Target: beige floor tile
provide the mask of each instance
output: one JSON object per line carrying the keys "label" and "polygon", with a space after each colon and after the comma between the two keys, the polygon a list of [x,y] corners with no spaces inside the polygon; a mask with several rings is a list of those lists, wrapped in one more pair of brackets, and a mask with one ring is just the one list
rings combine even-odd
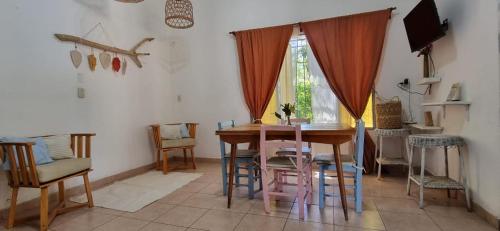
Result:
{"label": "beige floor tile", "polygon": [[223,193],[222,184],[219,184],[211,183],[200,191],[199,192],[199,193],[208,194],[219,195],[217,196],[223,195]]}
{"label": "beige floor tile", "polygon": [[64,230],[89,230],[93,229],[110,221],[118,217],[117,216],[106,214],[95,212],[87,212],[73,218],[59,225],[50,227],[51,230],[59,230],[57,231]]}
{"label": "beige floor tile", "polygon": [[246,214],[240,213],[231,212],[216,210],[211,210],[206,213],[191,226],[191,228],[204,229],[214,231],[229,231],[234,229],[240,222],[245,215]]}
{"label": "beige floor tile", "polygon": [[66,222],[67,222],[72,219],[86,213],[90,213],[95,211],[94,208],[90,209],[86,208],[81,208],[83,209],[77,209],[77,210],[66,213],[56,216],[52,223],[51,223],[50,227],[54,227]]}
{"label": "beige floor tile", "polygon": [[334,226],[329,224],[324,224],[313,222],[305,222],[297,220],[289,219],[288,219],[285,226],[284,231],[305,231],[303,230],[312,231],[332,231],[334,230]]}
{"label": "beige floor tile", "polygon": [[227,197],[223,196],[218,196],[220,197],[217,197],[215,206],[212,208],[216,210],[221,210],[240,213],[244,213],[248,212],[253,205],[257,200],[250,200],[246,198],[232,198],[231,204],[231,208],[227,208]]}
{"label": "beige floor tile", "polygon": [[187,227],[191,225],[203,215],[207,212],[207,209],[188,207],[181,206],[177,206],[161,216],[154,221],[160,223],[178,226]]}
{"label": "beige floor tile", "polygon": [[187,229],[184,227],[175,226],[158,223],[149,223],[149,224],[142,228],[141,231],[183,231]]}
{"label": "beige floor tile", "polygon": [[379,211],[393,212],[406,213],[423,214],[426,212],[425,211],[419,208],[418,203],[414,200],[407,199],[385,198],[374,198],[373,200],[376,206]]}
{"label": "beige floor tile", "polygon": [[444,216],[442,215],[436,215],[428,212],[430,218],[444,231],[495,231],[496,229],[474,214],[470,215],[462,216],[464,215],[459,215],[455,217],[449,216],[455,212],[450,212],[450,214]]}
{"label": "beige floor tile", "polygon": [[165,203],[170,204],[177,205],[181,203],[194,194],[194,193],[187,192],[183,191],[177,190],[173,192],[159,200],[157,202],[161,203]]}
{"label": "beige floor tile", "polygon": [[335,225],[334,227],[334,231],[379,231],[375,229],[369,229],[354,227],[345,226]]}
{"label": "beige floor tile", "polygon": [[438,231],[440,230],[438,226],[425,214],[408,213],[400,212],[380,212],[383,221],[388,231]]}
{"label": "beige floor tile", "polygon": [[264,207],[264,202],[261,200],[256,200],[253,204],[248,213],[258,215],[260,215],[278,217],[287,218],[290,212],[293,205],[293,203],[280,201],[278,202],[274,201],[270,201],[270,208],[271,212],[269,214],[265,212]]}
{"label": "beige floor tile", "polygon": [[149,223],[146,221],[129,218],[121,217],[119,217],[115,219],[98,227],[98,228],[94,230],[99,231],[109,231],[113,230],[126,231],[135,231],[139,230],[147,225]]}
{"label": "beige floor tile", "polygon": [[[304,205],[304,221],[314,222],[326,224],[334,224],[334,211],[333,207],[325,207],[324,209],[320,209],[318,205]],[[297,203],[295,203],[288,218],[298,220],[299,218],[299,208]]]}
{"label": "beige floor tile", "polygon": [[268,216],[264,216],[249,214],[247,214],[242,220],[235,230],[238,231],[279,231],[283,230],[286,220],[285,218],[274,217]]}
{"label": "beige floor tile", "polygon": [[206,194],[196,193],[192,195],[187,199],[185,200],[179,204],[183,206],[209,209],[214,208],[217,203],[217,197],[216,195]]}
{"label": "beige floor tile", "polygon": [[383,230],[386,228],[385,227],[378,212],[379,211],[364,211],[359,214],[352,210],[348,210],[348,221],[345,220],[344,215],[342,208],[334,207],[334,224],[337,225],[353,227],[370,229]]}
{"label": "beige floor tile", "polygon": [[209,183],[203,183],[191,182],[177,190],[182,191],[196,193],[201,191],[203,189],[209,185]]}
{"label": "beige floor tile", "polygon": [[119,216],[132,218],[147,221],[152,221],[164,214],[174,207],[175,207],[175,205],[160,203],[156,202],[156,203],[151,204],[133,213],[125,212],[124,212]]}
{"label": "beige floor tile", "polygon": [[92,210],[90,211],[94,212],[103,213],[105,214],[118,216],[123,214],[124,213],[126,212],[111,209],[99,207],[94,207],[90,209]]}

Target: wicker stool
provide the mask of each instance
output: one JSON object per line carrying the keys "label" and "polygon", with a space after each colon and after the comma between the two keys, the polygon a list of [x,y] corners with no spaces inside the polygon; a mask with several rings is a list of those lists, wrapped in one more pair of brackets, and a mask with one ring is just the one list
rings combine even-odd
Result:
{"label": "wicker stool", "polygon": [[[402,165],[406,166],[408,165],[407,161],[403,157],[404,153],[404,149],[407,148],[407,139],[406,139],[409,134],[409,129],[375,129],[376,141],[376,154],[379,149],[379,157],[375,159],[374,166],[374,170],[377,163],[379,164],[378,169],[378,174],[377,179],[380,179],[381,175],[381,171],[382,165]],[[401,157],[391,158],[383,157],[383,139],[388,137],[400,137],[402,143],[401,150]]]}
{"label": "wicker stool", "polygon": [[[410,135],[408,139],[409,139],[410,150],[409,155],[409,173],[407,187],[407,194],[410,195],[411,181],[415,182],[420,187],[419,194],[419,204],[420,208],[423,208],[423,196],[424,188],[439,189],[448,189],[448,197],[450,196],[449,191],[450,189],[457,190],[464,190],[466,198],[467,207],[470,212],[471,206],[466,174],[463,153],[460,152],[465,143],[461,137],[441,134],[421,134],[419,135]],[[425,164],[425,160],[426,148],[435,148],[438,147],[444,147],[446,176],[424,176]],[[461,182],[449,178],[448,167],[448,146],[457,146],[460,161],[459,174],[460,172],[459,179],[461,178]],[[416,147],[421,147],[421,164],[420,175],[414,175],[412,167],[413,148]]]}

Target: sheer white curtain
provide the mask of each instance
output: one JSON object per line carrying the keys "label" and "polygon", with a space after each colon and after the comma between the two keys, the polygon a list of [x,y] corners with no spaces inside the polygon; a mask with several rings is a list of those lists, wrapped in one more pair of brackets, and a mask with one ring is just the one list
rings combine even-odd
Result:
{"label": "sheer white curtain", "polygon": [[313,116],[313,123],[339,123],[339,104],[337,99],[327,82],[317,61],[311,49],[308,45],[308,66],[311,77],[312,86],[311,87],[311,100]]}

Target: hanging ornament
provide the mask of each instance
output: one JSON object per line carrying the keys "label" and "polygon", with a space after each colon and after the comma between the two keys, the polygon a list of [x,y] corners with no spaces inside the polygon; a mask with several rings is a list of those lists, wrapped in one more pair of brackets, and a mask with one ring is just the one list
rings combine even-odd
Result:
{"label": "hanging ornament", "polygon": [[118,72],[120,69],[121,63],[120,59],[116,56],[116,53],[114,59],[113,57],[112,65],[112,69],[116,72]]}
{"label": "hanging ornament", "polygon": [[97,62],[96,56],[94,55],[93,48],[91,48],[91,54],[87,56],[89,67],[91,71],[95,71]]}
{"label": "hanging ornament", "polygon": [[75,44],[75,49],[71,51],[70,52],[70,56],[73,64],[75,68],[78,68],[82,61],[82,55],[77,49],[76,42]]}
{"label": "hanging ornament", "polygon": [[104,51],[99,54],[99,59],[101,64],[103,68],[103,69],[107,69],[110,65],[111,61],[111,55],[105,51]]}
{"label": "hanging ornament", "polygon": [[127,67],[127,62],[124,56],[122,59],[122,65],[121,69],[122,71],[122,75],[125,75]]}

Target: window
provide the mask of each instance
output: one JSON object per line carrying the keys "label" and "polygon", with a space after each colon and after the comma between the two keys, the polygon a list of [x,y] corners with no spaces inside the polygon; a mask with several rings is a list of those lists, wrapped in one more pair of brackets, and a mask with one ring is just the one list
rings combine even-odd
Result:
{"label": "window", "polygon": [[[300,118],[308,118],[315,123],[347,123],[355,127],[355,121],[338,101],[328,84],[309,46],[306,38],[302,35],[292,36],[283,63],[276,89],[262,119],[263,123],[275,124],[281,122],[274,116],[274,112],[281,113],[280,104],[289,103],[295,103],[296,107],[295,117]],[[363,116],[366,127],[373,127],[373,116],[372,97],[370,97],[367,107]]]}

